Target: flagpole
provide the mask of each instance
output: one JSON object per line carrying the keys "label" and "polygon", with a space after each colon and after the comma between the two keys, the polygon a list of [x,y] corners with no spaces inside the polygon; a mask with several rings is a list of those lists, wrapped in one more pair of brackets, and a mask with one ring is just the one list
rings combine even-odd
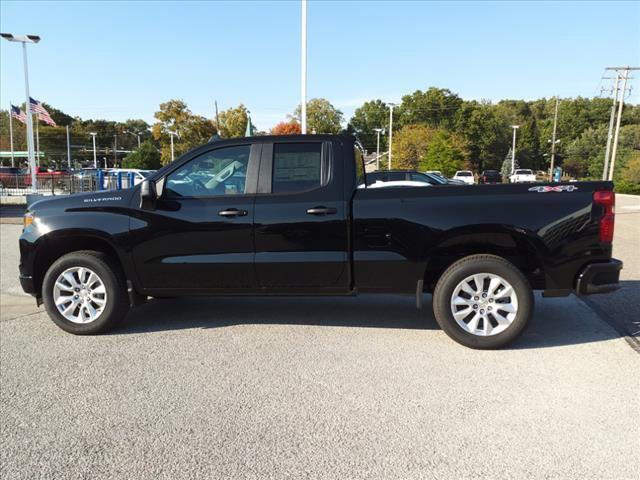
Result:
{"label": "flagpole", "polygon": [[34,114],[35,118],[36,130],[36,153],[37,165],[39,168],[40,164],[40,159],[39,152],[40,154],[39,142],[39,127],[38,114]]}
{"label": "flagpole", "polygon": [[72,166],[71,157],[70,142],[70,138],[69,125],[67,125],[66,128],[67,149],[67,153],[68,165],[69,169],[71,170]]}
{"label": "flagpole", "polygon": [[12,119],[13,115],[13,111],[11,103],[10,102],[9,117],[9,121],[10,139],[11,161],[11,166],[15,168],[14,151],[13,134]]}

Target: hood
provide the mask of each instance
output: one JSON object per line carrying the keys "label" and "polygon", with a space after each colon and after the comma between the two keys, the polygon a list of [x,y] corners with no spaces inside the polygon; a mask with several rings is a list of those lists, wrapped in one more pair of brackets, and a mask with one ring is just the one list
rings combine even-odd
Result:
{"label": "hood", "polygon": [[127,189],[103,191],[42,197],[28,206],[27,210],[34,212],[59,212],[69,209],[105,207],[120,207],[129,204],[130,199],[135,188]]}

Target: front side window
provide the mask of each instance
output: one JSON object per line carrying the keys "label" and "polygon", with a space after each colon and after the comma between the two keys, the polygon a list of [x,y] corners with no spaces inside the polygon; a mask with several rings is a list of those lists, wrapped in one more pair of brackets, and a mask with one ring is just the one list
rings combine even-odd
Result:
{"label": "front side window", "polygon": [[200,197],[245,194],[247,171],[251,145],[244,145],[217,149],[203,154],[177,169],[168,176],[166,182],[166,191],[168,196],[181,197]]}
{"label": "front side window", "polygon": [[275,143],[273,149],[273,162],[272,193],[284,193],[301,192],[320,187],[322,183],[322,143],[301,143],[281,144]]}

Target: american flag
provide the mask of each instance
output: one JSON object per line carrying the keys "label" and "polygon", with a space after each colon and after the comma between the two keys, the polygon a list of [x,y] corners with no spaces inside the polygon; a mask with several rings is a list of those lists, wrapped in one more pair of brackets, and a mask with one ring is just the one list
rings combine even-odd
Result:
{"label": "american flag", "polygon": [[37,119],[41,120],[49,125],[53,126],[57,126],[55,122],[51,117],[48,111],[44,107],[41,102],[36,100],[29,96],[30,100],[30,105],[33,112],[37,114]]}
{"label": "american flag", "polygon": [[11,106],[11,116],[22,122],[26,124],[27,119],[26,118],[26,113],[22,111],[19,107],[12,105]]}

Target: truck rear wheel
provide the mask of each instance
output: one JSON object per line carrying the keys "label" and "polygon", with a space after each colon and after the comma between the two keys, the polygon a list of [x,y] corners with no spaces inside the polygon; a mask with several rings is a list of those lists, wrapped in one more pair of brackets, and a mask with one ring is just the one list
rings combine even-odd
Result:
{"label": "truck rear wheel", "polygon": [[77,251],[65,255],[54,262],[45,275],[43,283],[43,300],[50,318],[63,330],[77,335],[102,333],[110,329],[127,314],[128,306],[125,282],[119,267],[104,253],[93,251]]}
{"label": "truck rear wheel", "polygon": [[449,337],[461,344],[474,349],[493,349],[503,347],[516,339],[525,330],[533,311],[533,296],[531,287],[522,273],[512,264],[503,258],[495,255],[481,254],[466,257],[452,264],[441,276],[436,286],[433,296],[433,308],[436,321]]}

